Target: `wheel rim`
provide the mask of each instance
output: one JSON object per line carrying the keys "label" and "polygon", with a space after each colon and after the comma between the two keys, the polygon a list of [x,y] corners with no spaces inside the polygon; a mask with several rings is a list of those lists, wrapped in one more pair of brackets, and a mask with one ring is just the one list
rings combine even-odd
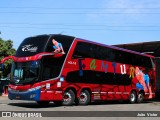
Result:
{"label": "wheel rim", "polygon": [[63,101],[66,103],[69,103],[71,100],[71,94],[67,92],[66,92],[63,97]]}
{"label": "wheel rim", "polygon": [[130,98],[132,102],[136,100],[134,99],[136,99],[134,94],[132,92],[131,97],[132,98]]}
{"label": "wheel rim", "polygon": [[139,101],[142,101],[143,99],[143,95],[141,94],[138,95]]}
{"label": "wheel rim", "polygon": [[80,102],[84,103],[85,102],[86,102],[88,98],[86,94],[87,93],[82,92],[80,96]]}

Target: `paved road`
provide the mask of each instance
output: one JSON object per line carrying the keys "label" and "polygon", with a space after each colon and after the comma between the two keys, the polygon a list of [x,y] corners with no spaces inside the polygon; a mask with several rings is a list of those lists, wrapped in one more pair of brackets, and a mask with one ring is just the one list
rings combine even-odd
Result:
{"label": "paved road", "polygon": [[[143,102],[145,103],[137,104],[129,104],[123,101],[109,101],[105,102],[91,103],[90,105],[86,106],[75,106],[77,105],[69,106],[58,106],[53,103],[50,103],[48,106],[44,107],[39,106],[36,102],[30,101],[24,101],[8,100],[8,98],[6,97],[0,97],[0,111],[19,111],[23,112],[28,111],[36,111],[34,112],[41,111],[119,111],[122,114],[126,114],[121,116],[125,116],[127,114],[120,111],[148,111],[151,113],[152,113],[151,111],[160,111],[160,101],[154,101],[156,100],[148,101]],[[90,119],[97,120],[97,118],[96,117],[92,118],[88,117],[81,117],[79,118],[77,117],[73,120],[83,120]],[[56,119],[61,120],[65,118],[66,120],[70,120],[70,118],[69,117],[65,117],[59,118],[61,117],[57,117],[53,119]],[[112,119],[114,118],[98,118],[98,120],[101,120]],[[148,120],[146,119],[150,120],[152,118],[142,118],[138,117],[138,119],[143,120],[141,119]],[[127,118],[123,118],[117,117],[113,119],[119,119],[128,120]],[[129,118],[129,120],[136,119],[132,117],[133,118]],[[159,118],[155,118],[153,119],[159,120]],[[57,112],[53,112],[54,113],[59,114]],[[48,117],[47,119],[52,119]],[[3,118],[3,120],[7,119],[5,118]],[[38,118],[38,120],[42,119],[40,118]],[[74,112],[75,114],[77,113],[75,112]],[[94,116],[96,113],[94,114],[93,112]],[[12,119],[14,118],[9,118]],[[51,112],[51,114],[53,113]],[[73,117],[71,118],[73,119]],[[1,117],[0,119],[2,119]],[[15,119],[17,119],[16,117]],[[112,116],[112,113],[111,114]]]}

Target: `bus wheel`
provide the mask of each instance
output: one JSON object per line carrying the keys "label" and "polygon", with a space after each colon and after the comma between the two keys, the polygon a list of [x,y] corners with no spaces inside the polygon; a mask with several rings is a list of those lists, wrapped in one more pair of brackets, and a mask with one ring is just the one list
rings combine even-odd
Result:
{"label": "bus wheel", "polygon": [[144,98],[144,94],[141,92],[140,92],[137,97],[137,103],[142,103]]}
{"label": "bus wheel", "polygon": [[37,103],[41,106],[47,106],[48,105],[50,101],[37,101]]}
{"label": "bus wheel", "polygon": [[134,91],[133,90],[130,94],[129,101],[131,104],[135,103],[136,101],[136,92]]}
{"label": "bus wheel", "polygon": [[68,90],[67,92],[66,90],[63,96],[63,99],[62,104],[66,106],[70,106],[74,103],[75,97],[75,95],[73,91],[72,90]]}
{"label": "bus wheel", "polygon": [[88,105],[90,101],[91,97],[90,99],[90,94],[88,90],[85,90],[81,92],[80,95],[79,100],[78,98],[79,102],[78,100],[79,104],[80,105]]}

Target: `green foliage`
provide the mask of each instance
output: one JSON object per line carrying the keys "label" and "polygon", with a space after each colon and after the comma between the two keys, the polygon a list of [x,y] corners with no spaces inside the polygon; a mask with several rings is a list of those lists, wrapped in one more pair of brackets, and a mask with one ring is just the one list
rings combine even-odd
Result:
{"label": "green foliage", "polygon": [[[9,40],[3,40],[1,37],[0,39],[0,60],[4,58],[5,57],[9,56],[14,55],[16,51],[13,47],[13,41]],[[0,79],[3,74],[3,76],[7,76],[10,72],[12,60],[9,60],[5,62],[5,69],[2,73],[2,71],[0,71]]]}

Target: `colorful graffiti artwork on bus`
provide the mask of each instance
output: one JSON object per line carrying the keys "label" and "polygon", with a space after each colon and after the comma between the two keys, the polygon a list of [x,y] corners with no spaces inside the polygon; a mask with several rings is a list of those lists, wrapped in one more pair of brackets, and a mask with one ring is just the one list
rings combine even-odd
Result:
{"label": "colorful graffiti artwork on bus", "polygon": [[90,70],[95,70],[96,68],[96,59],[93,59],[90,64]]}
{"label": "colorful graffiti artwork on bus", "polygon": [[149,98],[152,98],[152,93],[150,85],[149,86],[150,80],[148,73],[147,75],[148,71],[146,70],[143,71],[138,68],[140,67],[136,67],[135,70],[135,75],[138,81],[138,84],[137,82],[136,87],[137,89],[141,89],[145,91],[145,92],[149,92]]}
{"label": "colorful graffiti artwork on bus", "polygon": [[53,46],[54,50],[54,53],[60,53],[65,54],[65,52],[64,52],[62,44],[58,42],[54,39],[52,39]]}
{"label": "colorful graffiti artwork on bus", "polygon": [[[105,73],[107,73],[109,69],[109,63],[105,63],[105,61],[102,61],[101,66],[101,70],[104,70]],[[120,71],[122,75],[125,74],[127,74],[126,66],[127,65],[124,64],[120,65]],[[116,62],[112,62],[111,64],[112,66],[114,75],[118,72],[117,69],[118,65],[119,66]]]}
{"label": "colorful graffiti artwork on bus", "polygon": [[130,72],[129,77],[130,78],[134,78],[135,76],[135,69],[132,65],[129,69]]}
{"label": "colorful graffiti artwork on bus", "polygon": [[116,73],[116,66],[117,66],[116,62],[112,62],[112,65],[114,69],[114,76]]}
{"label": "colorful graffiti artwork on bus", "polygon": [[[136,89],[140,89],[146,91],[144,92],[149,92],[149,98],[152,98],[152,91],[150,86],[150,82],[149,71],[145,69],[141,70],[139,67],[129,66],[125,64],[119,64],[115,62],[110,62],[102,61],[101,64],[100,70],[106,72],[104,73],[108,73],[108,72],[111,66],[113,69],[112,68],[114,75],[119,73],[123,75],[126,74],[128,75],[128,78],[133,79],[136,77],[136,78],[138,82],[136,84]],[[92,59],[90,63],[90,70],[96,70],[96,68],[98,69],[99,67],[97,66],[98,62],[96,59]],[[83,75],[83,73],[81,70],[81,75]]]}
{"label": "colorful graffiti artwork on bus", "polygon": [[79,71],[79,75],[82,76],[83,76],[83,69],[85,68],[85,64],[82,63],[82,60],[84,59],[78,59]]}
{"label": "colorful graffiti artwork on bus", "polygon": [[105,69],[104,70],[106,74],[108,71],[108,64],[106,62],[106,65],[104,61],[102,61],[101,70]]}
{"label": "colorful graffiti artwork on bus", "polygon": [[150,82],[148,81],[145,82],[144,75],[144,73],[138,68],[140,67],[136,67],[135,71],[135,75],[138,81],[137,85],[136,83],[136,88],[139,89],[144,89],[142,90],[147,91],[147,87],[146,82]]}

